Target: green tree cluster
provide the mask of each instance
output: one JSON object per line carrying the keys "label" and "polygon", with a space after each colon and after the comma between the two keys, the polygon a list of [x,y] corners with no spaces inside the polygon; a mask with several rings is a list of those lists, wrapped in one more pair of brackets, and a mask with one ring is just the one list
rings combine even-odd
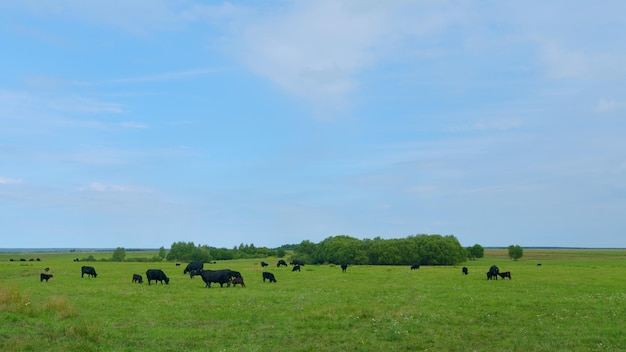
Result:
{"label": "green tree cluster", "polygon": [[299,259],[314,264],[347,262],[353,264],[386,265],[408,265],[415,263],[422,265],[455,265],[468,260],[468,251],[462,247],[454,235],[447,236],[435,235],[416,235],[401,239],[383,239],[379,237],[361,240],[345,235],[327,237],[317,245],[307,240],[294,248],[294,259]]}
{"label": "green tree cluster", "polygon": [[215,260],[226,260],[246,258],[265,258],[269,256],[284,257],[287,253],[282,249],[270,249],[266,247],[257,247],[253,244],[241,244],[232,248],[233,249],[211,247],[207,245],[197,245],[192,242],[184,242],[180,241],[172,244],[170,249],[165,256],[166,260],[171,261],[192,261],[209,262]]}
{"label": "green tree cluster", "polygon": [[508,248],[508,253],[510,258],[516,261],[522,257],[523,255],[523,249],[521,246],[517,245],[510,245]]}
{"label": "green tree cluster", "polygon": [[466,248],[468,256],[468,259],[473,260],[484,257],[484,249],[481,245],[477,244],[473,245],[475,246],[468,247]]}

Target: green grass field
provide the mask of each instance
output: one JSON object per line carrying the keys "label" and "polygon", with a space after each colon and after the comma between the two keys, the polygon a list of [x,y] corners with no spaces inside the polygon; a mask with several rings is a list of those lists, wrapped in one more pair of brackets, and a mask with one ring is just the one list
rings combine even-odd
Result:
{"label": "green grass field", "polygon": [[[81,253],[0,254],[0,351],[626,351],[626,250],[525,249],[522,260],[509,261],[506,250],[488,250],[484,258],[464,263],[469,269],[469,276],[461,275],[461,267],[423,267],[412,272],[408,266],[350,266],[345,274],[335,265],[305,265],[300,272],[291,272],[291,268],[275,268],[276,259],[263,259],[273,264],[267,269],[276,275],[277,283],[262,283],[260,260],[239,260],[205,264],[205,269],[227,268],[242,272],[247,288],[205,288],[201,279],[183,275],[184,264],[177,268],[174,263],[102,262],[73,262],[72,258],[88,256]],[[131,284],[132,273],[143,274],[150,268],[161,268],[170,278],[170,285]],[[512,280],[487,281],[485,273],[492,264],[512,273]],[[80,266],[93,265],[99,274],[97,278],[80,278]],[[46,266],[54,276],[49,282],[40,282],[39,275]],[[9,258],[40,257],[40,262],[10,262]],[[130,252],[126,255],[151,257],[156,253]],[[110,253],[93,253],[95,258],[110,257]]]}

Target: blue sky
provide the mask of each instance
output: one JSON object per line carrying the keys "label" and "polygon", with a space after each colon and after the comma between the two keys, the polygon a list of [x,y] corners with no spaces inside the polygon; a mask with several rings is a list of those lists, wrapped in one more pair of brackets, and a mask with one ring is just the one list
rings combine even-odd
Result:
{"label": "blue sky", "polygon": [[182,241],[228,248],[244,243],[270,247],[344,234],[359,238],[400,238],[416,234],[454,234],[463,245],[508,246],[626,247],[626,53],[626,2],[544,1],[516,2],[488,1],[161,1],[18,1],[0,2],[0,200],[0,247],[97,247],[154,248]]}

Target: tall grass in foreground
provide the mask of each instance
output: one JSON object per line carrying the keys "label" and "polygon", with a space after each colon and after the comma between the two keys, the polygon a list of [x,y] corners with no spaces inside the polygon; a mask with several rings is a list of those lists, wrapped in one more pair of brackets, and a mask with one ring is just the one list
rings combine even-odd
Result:
{"label": "tall grass in foreground", "polygon": [[[286,351],[626,351],[626,338],[623,333],[626,302],[626,251],[526,250],[521,261],[509,261],[501,250],[486,250],[486,258],[465,263],[470,275],[462,276],[460,267],[424,267],[414,271],[404,266],[350,266],[345,274],[334,265],[304,266],[300,273],[272,266],[268,270],[276,275],[277,283],[262,283],[259,260],[242,260],[206,264],[207,268],[228,268],[242,272],[247,288],[205,288],[200,278],[191,279],[172,263],[127,263],[93,262],[98,274],[97,279],[80,277],[80,263],[71,262],[71,254],[49,254],[39,263],[8,262],[9,255],[0,255],[0,350],[13,351]],[[144,274],[147,268],[162,268],[171,279],[169,285],[131,284],[132,273]],[[487,281],[485,273],[492,263],[513,274],[511,280]],[[42,267],[49,267],[54,276],[48,283],[38,281]]]}

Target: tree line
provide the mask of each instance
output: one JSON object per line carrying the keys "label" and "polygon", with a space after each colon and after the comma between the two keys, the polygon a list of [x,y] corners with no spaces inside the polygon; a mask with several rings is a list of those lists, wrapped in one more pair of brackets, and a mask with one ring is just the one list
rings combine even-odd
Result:
{"label": "tree line", "polygon": [[293,252],[292,259],[297,259],[309,264],[341,263],[345,262],[356,265],[410,265],[414,263],[422,265],[456,265],[469,259],[482,258],[484,253],[482,246],[476,245],[466,248],[462,247],[456,237],[452,235],[445,236],[437,235],[416,235],[401,239],[383,239],[379,237],[372,239],[359,239],[344,235],[329,237],[316,244],[307,239],[296,245],[286,245],[276,249],[242,244],[238,247],[231,249],[210,247],[206,245],[196,245],[192,242],[174,242],[166,256],[167,261],[193,261],[210,262],[214,260],[227,260],[245,258],[262,258],[273,257],[282,258],[286,256],[288,250]]}
{"label": "tree line", "polygon": [[[264,258],[271,257],[282,258],[286,256],[288,251],[292,254],[290,259],[297,259],[309,264],[341,263],[345,262],[356,265],[456,265],[468,260],[472,260],[484,257],[484,248],[478,244],[464,249],[454,235],[445,236],[420,234],[398,239],[383,239],[379,237],[372,239],[359,239],[345,235],[331,236],[318,243],[305,240],[298,244],[290,244],[272,249],[265,247],[257,247],[253,244],[241,244],[230,249],[213,247],[206,245],[197,245],[193,242],[175,241],[167,252],[164,247],[159,248],[159,253],[152,258],[126,258],[125,248],[119,247],[114,251],[111,261],[177,261],[186,262],[195,261],[206,262],[247,258]],[[516,246],[516,254],[521,257]]]}

